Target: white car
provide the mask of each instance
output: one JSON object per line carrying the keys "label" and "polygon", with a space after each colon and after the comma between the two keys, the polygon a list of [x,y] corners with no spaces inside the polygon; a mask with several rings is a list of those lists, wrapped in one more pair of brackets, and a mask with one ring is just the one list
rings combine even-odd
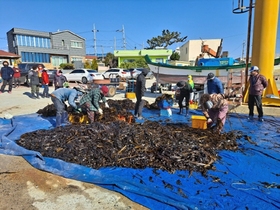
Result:
{"label": "white car", "polygon": [[111,75],[116,75],[116,73],[119,77],[124,78],[130,78],[130,73],[122,69],[118,68],[112,68],[106,71],[102,74],[104,78],[104,79],[108,79],[110,76]]}
{"label": "white car", "polygon": [[[141,74],[144,68],[136,68],[134,69],[129,69],[129,70],[131,73],[132,78],[137,78],[139,74]],[[146,76],[147,79],[153,79],[154,77],[154,75],[152,71],[149,71],[149,72]]]}
{"label": "white car", "polygon": [[87,82],[92,82],[94,80],[103,80],[103,76],[95,70],[89,69],[76,69],[72,71],[73,72],[62,74],[67,78],[68,82],[74,81],[81,82],[84,84],[89,83]]}

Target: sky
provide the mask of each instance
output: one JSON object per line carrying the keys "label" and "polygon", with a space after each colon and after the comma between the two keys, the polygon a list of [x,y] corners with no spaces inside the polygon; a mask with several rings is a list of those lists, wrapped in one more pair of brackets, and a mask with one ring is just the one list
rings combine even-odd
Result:
{"label": "sky", "polygon": [[[230,57],[236,58],[241,57],[246,55],[246,45],[248,25],[248,13],[236,14],[232,12],[237,6],[238,0],[0,0],[1,9],[0,16],[0,49],[8,52],[6,33],[13,28],[18,28],[48,32],[54,32],[68,30],[86,39],[86,54],[95,54],[94,45],[94,37],[93,28],[99,31],[95,33],[96,43],[96,49],[97,53],[106,53],[124,49],[123,39],[127,50],[138,49],[142,49],[148,47],[147,40],[162,35],[162,31],[168,29],[169,31],[179,32],[183,38],[187,36],[186,42],[192,40],[223,39],[223,51],[228,51]],[[277,35],[277,39],[276,54],[280,54],[280,35]],[[167,48],[174,50],[185,43],[175,43]],[[249,0],[244,0],[244,5],[249,6]],[[252,32],[254,25],[252,17]]]}

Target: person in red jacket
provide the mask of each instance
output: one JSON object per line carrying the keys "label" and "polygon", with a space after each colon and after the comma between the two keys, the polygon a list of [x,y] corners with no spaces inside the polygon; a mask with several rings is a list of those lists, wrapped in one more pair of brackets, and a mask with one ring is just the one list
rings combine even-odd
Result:
{"label": "person in red jacket", "polygon": [[13,71],[14,69],[14,76],[13,74],[14,82],[14,88],[16,88],[20,86],[20,75],[21,77],[20,69],[19,69],[17,64],[14,64]]}
{"label": "person in red jacket", "polygon": [[46,69],[42,70],[42,76],[41,74],[42,81],[42,85],[44,89],[43,92],[42,97],[44,98],[46,98],[44,97],[49,98],[49,75],[48,75],[46,70],[44,70]]}

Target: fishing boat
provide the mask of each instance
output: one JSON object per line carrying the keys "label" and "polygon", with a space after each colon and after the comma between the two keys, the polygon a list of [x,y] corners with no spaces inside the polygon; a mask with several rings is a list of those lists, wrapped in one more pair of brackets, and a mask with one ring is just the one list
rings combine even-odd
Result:
{"label": "fishing boat", "polygon": [[[241,83],[242,85],[244,79],[245,73],[246,64],[237,64],[229,65],[225,62],[220,62],[220,65],[210,66],[202,66],[204,65],[196,66],[178,66],[162,63],[152,62],[149,56],[145,55],[145,59],[150,69],[156,77],[159,83],[176,83],[182,80],[186,80],[188,75],[192,75],[195,84],[204,84],[206,80],[207,76],[210,72],[214,73],[216,77],[217,77],[224,83],[228,83],[230,77],[231,83],[234,84]],[[274,64],[280,66],[280,58],[276,58]],[[217,58],[212,58],[215,59]]]}

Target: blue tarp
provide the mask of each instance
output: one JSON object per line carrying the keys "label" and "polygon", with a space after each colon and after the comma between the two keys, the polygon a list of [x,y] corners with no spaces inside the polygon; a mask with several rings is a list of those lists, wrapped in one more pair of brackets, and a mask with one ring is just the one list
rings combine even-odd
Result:
{"label": "blue tarp", "polygon": [[[15,141],[19,139],[22,134],[40,129],[52,129],[55,122],[54,118],[43,118],[37,114],[15,116],[12,120],[0,119],[0,132],[1,136],[0,149],[0,154],[4,154],[21,156],[27,160],[30,164],[36,168],[56,174],[60,175],[64,177],[96,184],[102,187],[119,192],[132,200],[141,204],[151,209],[280,209],[280,119],[269,116],[265,117],[266,122],[251,121],[247,121],[246,115],[233,113],[229,115],[224,131],[242,131],[243,134],[248,136],[249,141],[244,138],[238,140],[240,150],[235,152],[231,151],[219,151],[220,158],[215,164],[216,171],[209,171],[207,178],[198,173],[194,172],[190,174],[188,171],[177,171],[173,174],[163,171],[150,168],[142,169],[120,168],[115,167],[107,168],[102,168],[98,170],[62,161],[58,159],[42,157],[39,152],[27,150],[17,145]],[[191,122],[190,117],[174,114],[171,117],[159,117],[159,111],[152,111],[144,109],[143,115],[146,119],[159,121],[169,119],[173,122],[185,123],[190,126]],[[189,114],[201,115],[201,112],[193,110]],[[179,111],[175,109],[172,109],[174,113]]]}

